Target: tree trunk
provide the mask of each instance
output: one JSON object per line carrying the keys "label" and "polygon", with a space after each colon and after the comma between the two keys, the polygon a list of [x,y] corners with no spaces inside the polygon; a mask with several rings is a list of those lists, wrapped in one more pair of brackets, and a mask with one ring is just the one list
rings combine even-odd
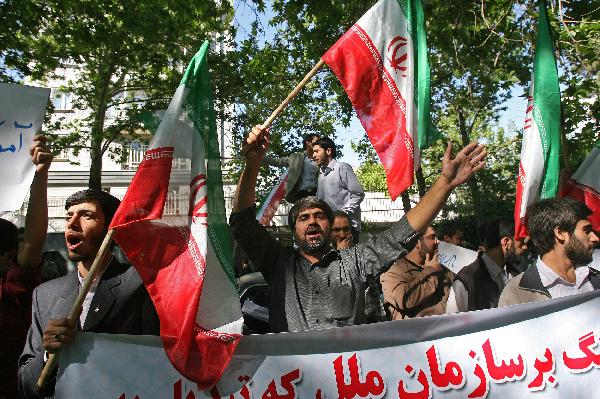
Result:
{"label": "tree trunk", "polygon": [[91,134],[90,153],[90,158],[91,160],[89,181],[88,185],[90,189],[95,189],[102,190],[102,185],[101,177],[102,169],[102,151],[103,133],[105,113],[105,108],[101,107],[97,112]]}
{"label": "tree trunk", "polygon": [[410,198],[409,195],[408,190],[405,190],[405,191],[401,193],[402,202],[405,215],[411,208]]}
{"label": "tree trunk", "polygon": [[[477,181],[474,175],[467,183],[472,197],[474,212],[475,221],[477,226],[481,226],[484,222],[484,217],[481,208],[481,204],[480,193],[478,187]],[[458,118],[459,128],[461,136],[463,147],[470,143],[470,134],[469,130],[466,125],[465,116],[460,108],[458,111]]]}
{"label": "tree trunk", "polygon": [[415,173],[417,184],[419,196],[421,198],[424,196],[427,190],[426,184],[422,169],[420,166],[416,171]]}

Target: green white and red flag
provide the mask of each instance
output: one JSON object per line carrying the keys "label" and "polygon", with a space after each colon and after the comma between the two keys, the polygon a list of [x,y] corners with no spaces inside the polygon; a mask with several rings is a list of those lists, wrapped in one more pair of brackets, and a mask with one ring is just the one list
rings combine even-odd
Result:
{"label": "green white and red flag", "polygon": [[414,171],[420,164],[419,148],[427,148],[439,135],[430,124],[430,74],[428,60],[423,9],[420,0],[380,0],[326,52],[322,58],[334,72],[342,84],[362,124],[382,163],[386,174],[389,194],[393,200],[413,184]]}
{"label": "green white and red flag", "polygon": [[591,223],[594,230],[600,231],[600,143],[599,141],[577,170],[571,177],[563,183],[560,189],[559,196],[564,197],[571,197],[587,205],[592,211],[592,215],[588,218]]}
{"label": "green white and red flag", "polygon": [[263,202],[257,214],[256,219],[261,224],[264,226],[269,226],[271,221],[274,216],[279,205],[285,196],[286,186],[288,179],[288,173],[289,169],[286,169],[279,179],[277,183]]}
{"label": "green white and red flag", "polygon": [[[209,388],[217,382],[231,358],[241,336],[243,320],[233,272],[231,245],[225,214],[220,156],[207,60],[209,45],[206,41],[191,61],[124,198],[110,226],[115,231],[115,239],[142,278],[157,310],[160,320],[160,333],[166,354],[175,368],[185,377],[197,383],[200,388]],[[167,201],[169,193],[179,193],[183,201],[171,198]],[[181,216],[171,216],[177,207]],[[168,206],[171,212],[162,212]]]}
{"label": "green white and red flag", "polygon": [[527,113],[523,137],[517,185],[515,211],[515,237],[519,239],[528,235],[525,227],[527,206],[540,199],[550,198],[557,196],[560,163],[559,159],[560,151],[561,110],[559,82],[553,43],[550,32],[545,1],[538,1],[539,11],[534,64],[534,69],[527,108]]}

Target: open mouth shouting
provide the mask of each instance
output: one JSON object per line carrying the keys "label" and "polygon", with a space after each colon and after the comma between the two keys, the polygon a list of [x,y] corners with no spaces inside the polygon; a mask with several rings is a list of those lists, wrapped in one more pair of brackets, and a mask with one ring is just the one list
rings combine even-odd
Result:
{"label": "open mouth shouting", "polygon": [[308,242],[312,242],[316,240],[320,240],[323,239],[324,235],[323,230],[318,226],[309,226],[306,231],[305,233],[305,237],[307,241]]}
{"label": "open mouth shouting", "polygon": [[65,237],[66,239],[67,249],[71,252],[76,252],[77,248],[79,248],[83,243],[83,238],[80,234],[74,233],[67,233]]}

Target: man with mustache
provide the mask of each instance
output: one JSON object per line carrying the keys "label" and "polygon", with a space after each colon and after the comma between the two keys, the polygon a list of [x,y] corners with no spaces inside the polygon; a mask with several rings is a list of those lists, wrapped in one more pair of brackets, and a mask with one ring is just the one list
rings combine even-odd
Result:
{"label": "man with mustache", "polygon": [[[77,331],[119,334],[146,335],[159,335],[159,320],[152,302],[138,273],[132,266],[120,263],[110,255],[100,271],[84,300],[80,315],[76,320],[69,320],[67,316],[87,276],[120,201],[108,193],[100,190],[89,189],[74,193],[66,200],[65,238],[69,259],[77,263],[77,271],[47,282],[37,287],[33,293],[32,320],[23,352],[19,360],[19,391],[24,398],[37,398],[53,396],[56,370],[41,391],[36,388],[36,383],[50,353],[59,353],[62,346],[72,341]],[[47,218],[37,222],[47,225]]]}
{"label": "man with mustache", "polygon": [[262,273],[270,286],[270,325],[273,332],[310,330],[358,324],[365,322],[364,304],[366,276],[375,275],[388,269],[394,261],[412,249],[419,236],[431,223],[455,187],[463,183],[484,165],[485,147],[472,142],[452,158],[452,148],[449,144],[442,162],[442,173],[421,201],[393,226],[364,243],[340,251],[333,249],[329,240],[333,221],[333,212],[325,202],[314,197],[307,197],[297,202],[290,211],[288,218],[294,241],[294,248],[281,246],[255,219],[255,191],[260,164],[269,146],[269,131],[256,125],[243,144],[242,151],[246,162],[236,190],[230,222],[232,233],[252,261]]}
{"label": "man with mustache", "polygon": [[389,307],[393,319],[398,320],[423,316],[444,314],[454,274],[438,262],[437,246],[438,242],[435,230],[432,226],[428,226],[423,235],[412,250],[406,256],[399,259],[393,264],[389,270],[381,275],[380,279],[384,295],[385,305]]}
{"label": "man with mustache", "polygon": [[587,265],[592,262],[594,247],[600,239],[592,229],[592,225],[587,219],[592,212],[586,205],[570,198],[550,198],[534,203],[527,208],[527,228],[531,238],[540,255],[535,264],[531,266],[524,272],[509,281],[500,296],[499,306],[503,306],[561,297],[591,291],[600,288],[600,273]]}

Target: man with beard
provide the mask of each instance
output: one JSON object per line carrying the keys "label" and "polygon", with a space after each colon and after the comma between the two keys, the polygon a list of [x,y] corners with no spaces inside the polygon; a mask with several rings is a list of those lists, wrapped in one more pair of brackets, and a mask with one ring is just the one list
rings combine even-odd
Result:
{"label": "man with beard", "polygon": [[595,244],[600,240],[592,229],[592,225],[587,219],[591,212],[587,206],[570,198],[552,198],[539,201],[529,206],[527,210],[527,227],[532,241],[540,255],[535,264],[508,282],[499,299],[499,306],[504,306],[566,296],[594,290],[600,288],[600,273],[588,266],[592,259]]}
{"label": "man with beard", "polygon": [[[74,193],[67,199],[65,207],[66,213],[65,238],[69,259],[77,263],[77,271],[60,278],[49,281],[37,287],[33,294],[32,321],[23,352],[19,360],[19,390],[24,398],[36,398],[52,396],[54,391],[56,369],[42,391],[36,388],[37,381],[49,354],[58,352],[64,345],[72,341],[77,330],[103,333],[159,335],[158,316],[138,273],[131,266],[119,263],[116,259],[109,257],[101,269],[84,301],[79,317],[75,320],[69,320],[67,316],[91,267],[120,201],[106,192],[92,189]],[[47,219],[38,222],[47,224]]]}
{"label": "man with beard", "polygon": [[518,274],[510,265],[517,262],[522,252],[523,246],[517,244],[514,238],[514,222],[506,220],[495,220],[486,224],[482,230],[483,235],[482,244],[485,250],[479,253],[477,258],[474,262],[460,270],[456,276],[447,304],[446,313],[451,313],[493,308],[497,307],[500,295],[508,280]]}
{"label": "man with beard", "polygon": [[255,192],[260,163],[269,146],[269,132],[256,125],[245,141],[242,150],[246,162],[236,190],[230,222],[232,233],[254,264],[263,274],[270,287],[270,325],[273,332],[310,330],[364,323],[365,318],[364,305],[366,276],[375,275],[386,270],[395,260],[411,250],[419,236],[432,221],[443,205],[452,191],[484,166],[485,148],[474,143],[467,146],[452,159],[452,147],[449,145],[442,161],[442,174],[419,203],[389,229],[364,243],[339,251],[331,247],[330,236],[334,213],[325,202],[314,197],[307,197],[297,202],[289,213],[288,219],[294,239],[294,248],[281,246],[255,219]]}
{"label": "man with beard", "polygon": [[397,320],[424,316],[444,314],[449,293],[453,278],[452,272],[439,263],[437,256],[437,247],[438,241],[433,226],[428,226],[423,235],[412,250],[404,257],[400,258],[391,266],[389,270],[381,275],[380,279],[383,291],[385,304],[391,311],[392,319]]}

